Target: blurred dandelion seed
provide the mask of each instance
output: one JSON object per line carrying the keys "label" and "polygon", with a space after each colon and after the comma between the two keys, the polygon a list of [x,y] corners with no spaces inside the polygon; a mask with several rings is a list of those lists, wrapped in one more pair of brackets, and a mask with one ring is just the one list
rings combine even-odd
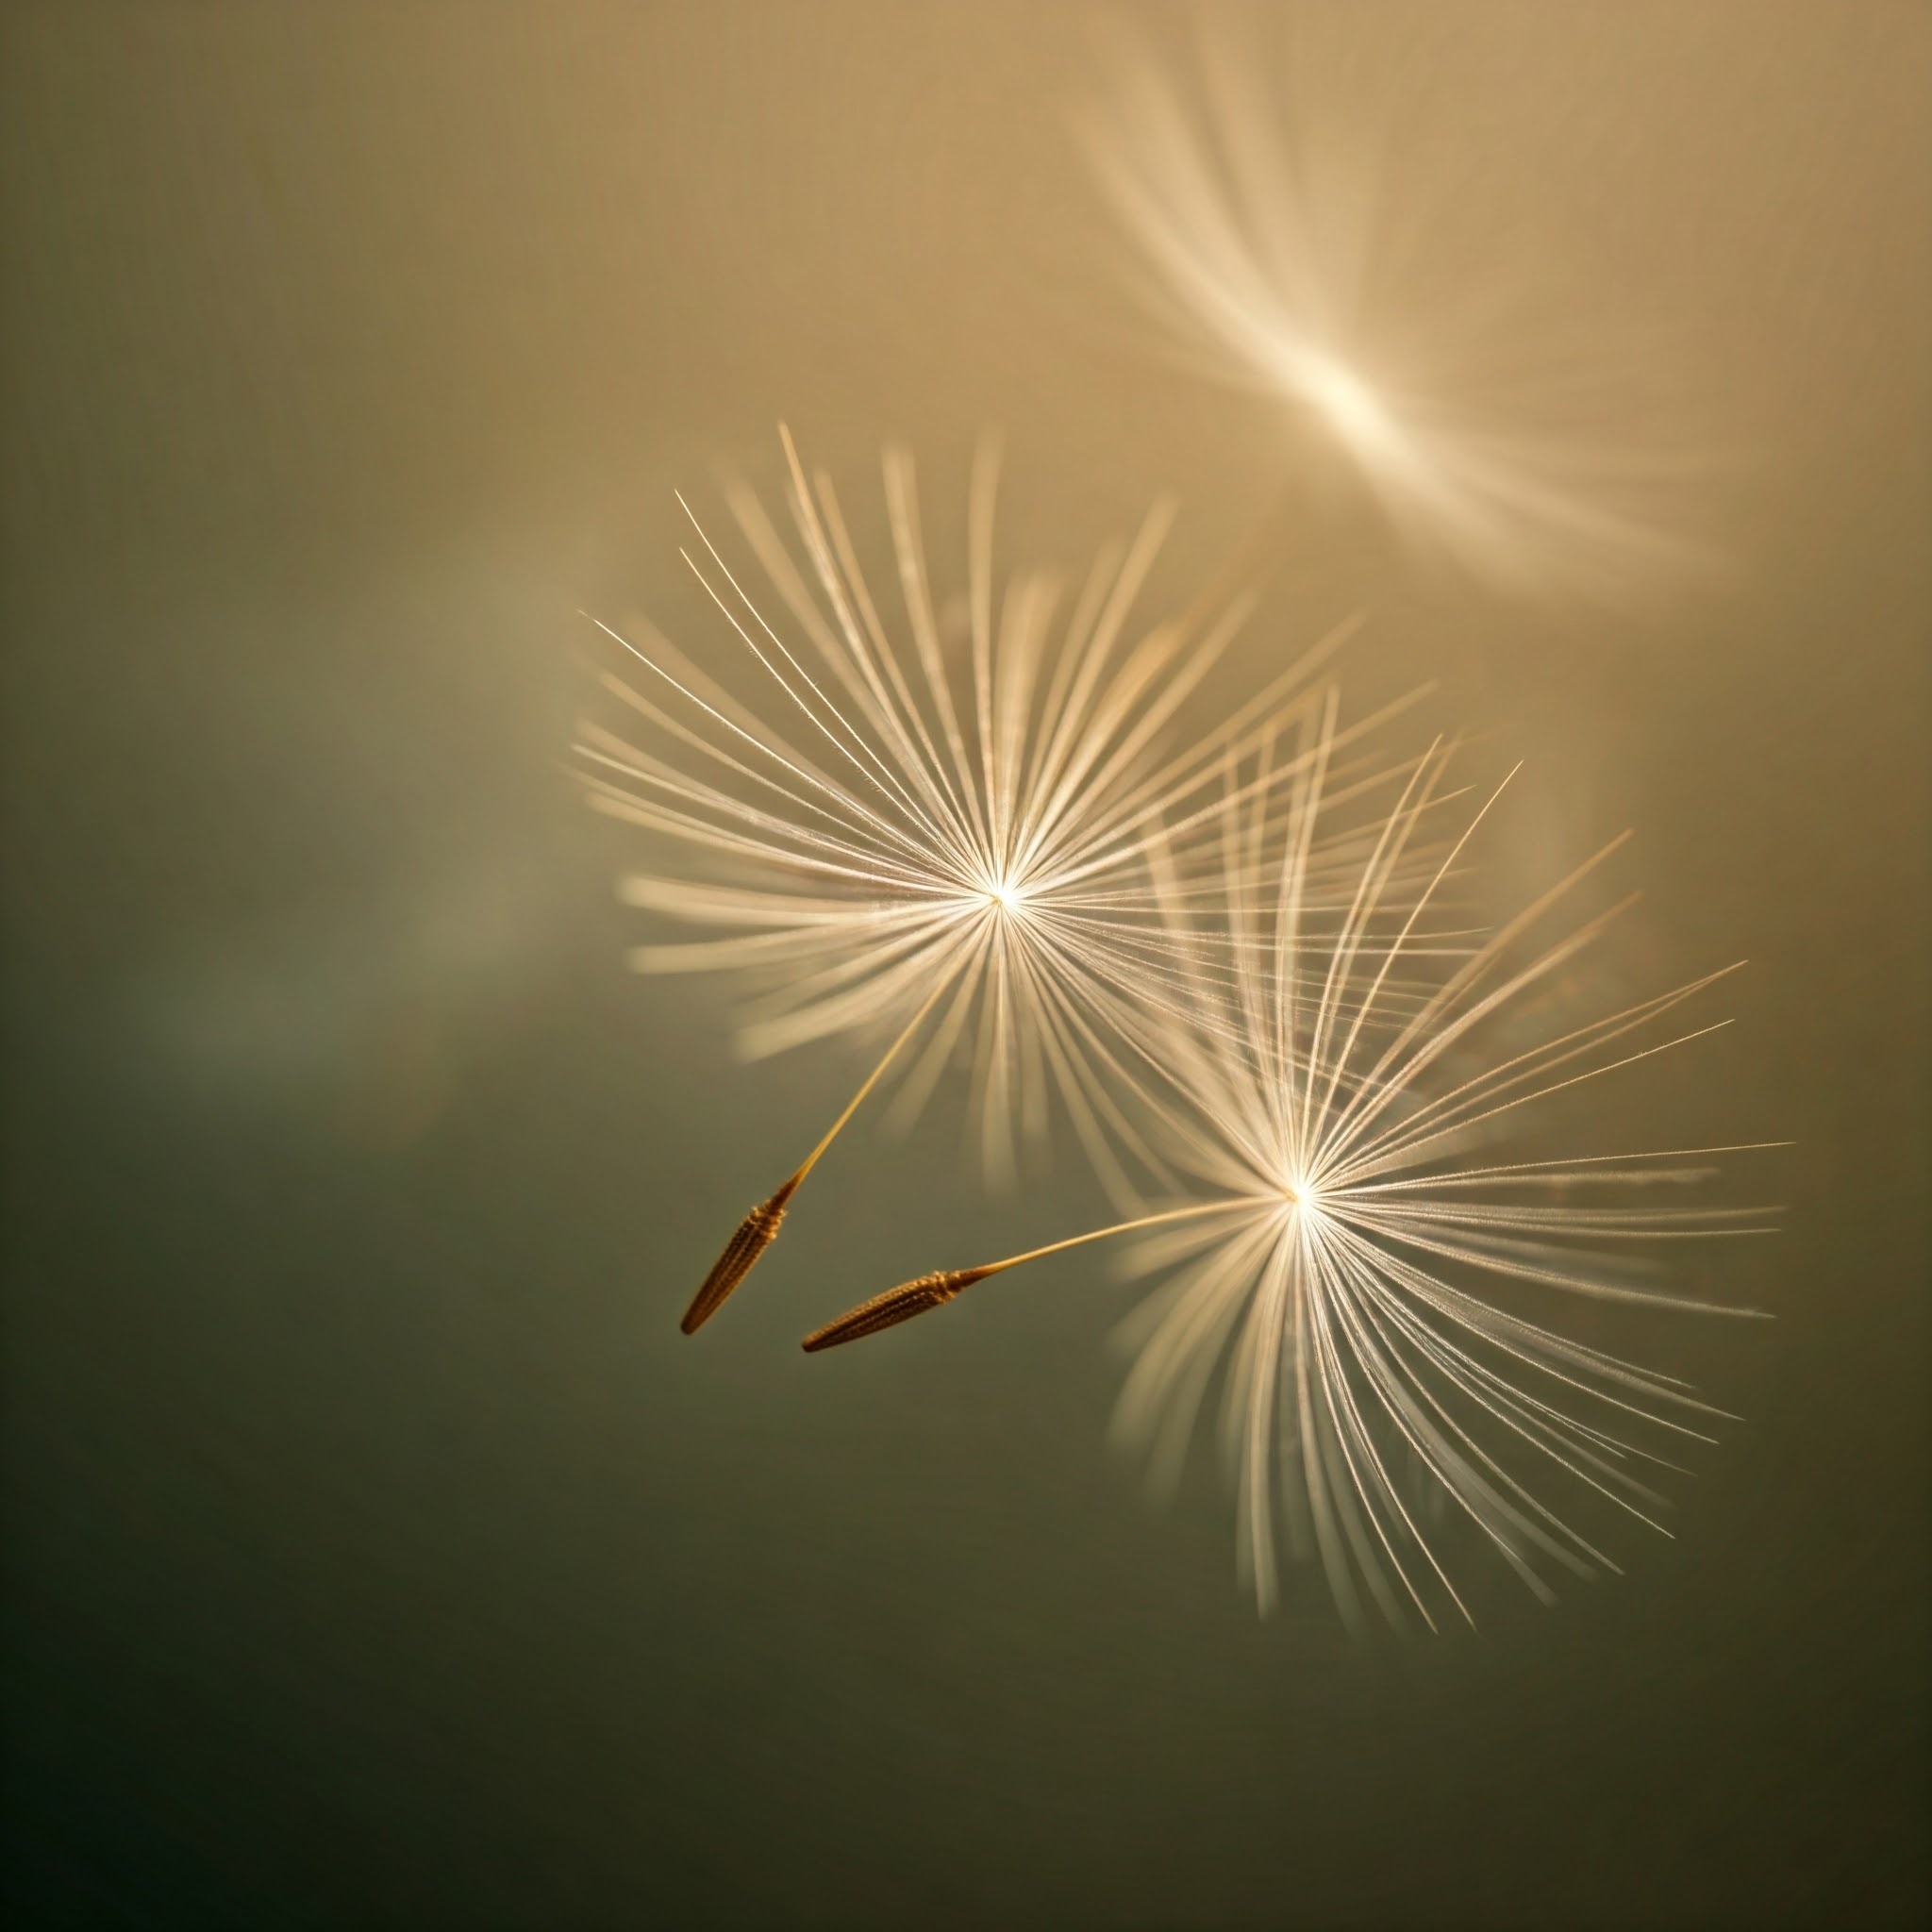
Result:
{"label": "blurred dandelion seed", "polygon": [[[1477,944],[1437,946],[1425,924],[1497,794],[1475,810],[1419,891],[1392,901],[1387,887],[1440,791],[1448,755],[1435,748],[1378,827],[1341,920],[1311,917],[1296,868],[1324,806],[1322,761],[1306,770],[1284,807],[1283,861],[1272,881],[1232,867],[1224,879],[1234,954],[1204,946],[1186,1007],[1193,1023],[1163,1029],[1142,1060],[1171,1162],[1216,1198],[1150,1212],[1011,1257],[891,1290],[806,1339],[815,1353],[941,1306],[976,1280],[1091,1241],[1131,1235],[1131,1270],[1170,1278],[1124,1330],[1139,1350],[1117,1412],[1118,1434],[1149,1454],[1158,1485],[1174,1481],[1207,1389],[1223,1373],[1223,1443],[1239,1471],[1241,1559],[1264,1611],[1275,1600],[1277,1516],[1297,1558],[1318,1555],[1344,1619],[1360,1623],[1364,1593],[1391,1624],[1410,1606],[1433,1627],[1441,1604],[1469,1616],[1403,1471],[1455,1506],[1544,1601],[1550,1566],[1585,1576],[1616,1564],[1528,1486],[1538,1476],[1565,1483],[1567,1496],[1658,1527],[1663,1499],[1637,1474],[1720,1416],[1682,1381],[1562,1335],[1523,1307],[1553,1296],[1745,1315],[1669,1292],[1644,1254],[1663,1242],[1768,1230],[1759,1211],[1658,1202],[1716,1173],[1707,1162],[1741,1146],[1501,1162],[1482,1151],[1531,1105],[1716,1030],[1724,1022],[1657,1039],[1657,1024],[1722,977],[1720,971],[1581,1024],[1547,1014],[1557,976],[1598,939],[1622,907],[1548,938],[1546,920],[1620,839]],[[1185,961],[1200,917],[1174,900],[1171,929]],[[1428,991],[1399,1002],[1388,991],[1421,969]]]}
{"label": "blurred dandelion seed", "polygon": [[[1573,307],[1559,341],[1498,302],[1530,263],[1458,258],[1460,318],[1445,315],[1443,291],[1392,303],[1390,275],[1427,251],[1419,209],[1391,209],[1388,191],[1403,120],[1391,100],[1362,96],[1344,128],[1325,83],[1346,75],[1340,94],[1359,92],[1362,63],[1299,43],[1272,89],[1267,52],[1204,30],[1198,106],[1151,56],[1122,47],[1114,91],[1079,118],[1097,179],[1152,273],[1146,294],[1178,345],[1213,349],[1208,373],[1240,380],[1295,405],[1341,448],[1399,531],[1424,546],[1445,549],[1488,581],[1518,590],[1559,586],[1617,592],[1709,568],[1711,553],[1683,536],[1682,483],[1692,468],[1680,416],[1643,402],[1641,375],[1655,372],[1603,319],[1601,303]],[[1505,420],[1476,393],[1503,386],[1515,392],[1518,409]],[[1430,316],[1427,338],[1402,331],[1408,313]],[[1524,395],[1528,369],[1540,363],[1549,374]]]}
{"label": "blurred dandelion seed", "polygon": [[[888,450],[883,475],[904,631],[869,587],[829,477],[806,472],[784,432],[790,508],[806,571],[747,488],[728,492],[739,525],[794,627],[781,635],[701,529],[688,561],[741,646],[745,694],[688,660],[658,632],[597,626],[651,674],[644,690],[611,675],[603,682],[647,730],[642,743],[587,724],[576,747],[592,806],[657,832],[691,869],[639,874],[623,884],[628,902],[717,935],[639,948],[633,961],[644,972],[724,971],[757,989],[740,1041],[750,1058],[837,1035],[895,1035],[852,1100],[803,1165],[741,1224],[685,1315],[686,1333],[708,1320],[775,1239],[792,1195],[862,1101],[936,1012],[929,1039],[906,1071],[894,1115],[909,1124],[956,1054],[969,1055],[982,1156],[995,1181],[1012,1174],[1016,1134],[1043,1135],[1053,1094],[1115,1197],[1137,1199],[1123,1156],[1159,1177],[1167,1172],[1118,1101],[1121,1041],[1138,1024],[1167,1024],[1188,983],[1166,927],[1167,903],[1220,891],[1222,824],[1294,778],[1276,745],[1322,702],[1315,672],[1354,625],[1341,625],[1203,735],[1172,749],[1163,740],[1247,614],[1249,597],[1214,589],[1127,646],[1128,621],[1172,515],[1157,504],[1131,544],[1106,546],[1062,621],[1060,584],[1041,573],[1016,575],[996,605],[992,556],[997,449],[984,444],[971,475],[966,662],[950,661],[930,585],[910,458]],[[1147,865],[1157,846],[1170,876],[1158,891]],[[1309,858],[1310,890],[1321,890],[1324,857]]]}

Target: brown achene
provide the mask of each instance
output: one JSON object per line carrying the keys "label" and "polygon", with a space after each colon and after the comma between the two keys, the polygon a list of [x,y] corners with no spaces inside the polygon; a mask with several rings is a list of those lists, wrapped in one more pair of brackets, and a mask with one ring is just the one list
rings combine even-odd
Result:
{"label": "brown achene", "polygon": [[679,1324],[684,1335],[692,1335],[709,1320],[738,1288],[779,1234],[791,1199],[932,1008],[955,975],[944,974],[803,1163],[768,1199],[753,1208],[739,1224],[693,1298]]}

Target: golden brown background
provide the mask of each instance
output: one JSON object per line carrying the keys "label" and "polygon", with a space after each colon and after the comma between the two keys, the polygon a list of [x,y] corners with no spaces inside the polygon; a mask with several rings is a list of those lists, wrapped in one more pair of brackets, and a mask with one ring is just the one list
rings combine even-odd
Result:
{"label": "golden brown background", "polygon": [[[1399,546],[1272,403],[1175,367],[1130,297],[1129,258],[1067,127],[1123,23],[1186,75],[1190,16],[998,5],[719,5],[11,8],[0,22],[8,900],[6,1881],[37,1922],[114,1924],[1756,1924],[1910,1922],[1925,1905],[1926,891],[1932,16],[1919,5],[1373,8],[1306,16],[1358,84],[1402,70],[1389,182],[1420,231],[1419,291],[1534,276],[1583,345],[1618,343],[1707,462],[1695,512],[1729,574],[1620,604],[1505,599]],[[1097,1263],[824,1362],[797,1356],[802,1329],[888,1280],[1086,1224],[1078,1178],[989,1206],[940,1116],[907,1148],[854,1138],[741,1305],[693,1343],[674,1324],[722,1230],[798,1158],[850,1069],[834,1055],[737,1067],[721,989],[628,979],[608,879],[627,848],[580,809],[559,765],[584,686],[575,608],[645,608],[687,641],[708,636],[677,557],[674,485],[706,498],[719,458],[771,483],[780,415],[860,500],[887,434],[921,451],[943,568],[974,432],[1008,425],[1011,554],[1074,557],[1170,484],[1185,508],[1160,593],[1178,596],[1287,489],[1295,506],[1250,672],[1359,603],[1374,616],[1350,672],[1368,691],[1439,674],[1437,712],[1531,758],[1510,861],[1525,874],[1633,824],[1647,907],[1624,968],[1653,983],[1748,955],[1736,1027],[1631,1100],[1631,1121],[1799,1141],[1762,1174],[1788,1232],[1721,1268],[1724,1288],[1779,1315],[1696,1365],[1744,1423],[1683,1490],[1677,1535],[1550,1615],[1507,1603],[1482,1636],[1349,1651],[1313,1586],[1260,1624],[1233,1581],[1226,1503],[1208,1469],[1160,1516],[1101,1443],[1118,1369],[1097,1344],[1124,1296]]]}

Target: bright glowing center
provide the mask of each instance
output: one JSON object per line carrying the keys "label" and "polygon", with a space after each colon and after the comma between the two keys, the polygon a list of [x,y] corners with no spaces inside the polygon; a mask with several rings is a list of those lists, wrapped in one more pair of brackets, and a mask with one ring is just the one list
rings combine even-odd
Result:
{"label": "bright glowing center", "polygon": [[1321,409],[1347,441],[1365,453],[1388,454],[1397,441],[1394,425],[1374,392],[1348,369],[1322,355],[1309,355],[1300,359],[1299,382],[1308,401]]}
{"label": "bright glowing center", "polygon": [[1316,1185],[1300,1179],[1289,1181],[1284,1190],[1285,1197],[1291,1206],[1306,1211],[1318,1210],[1321,1205],[1321,1191]]}
{"label": "bright glowing center", "polygon": [[988,903],[1004,912],[1012,912],[1018,909],[1023,900],[1023,893],[1018,887],[1005,881],[990,882],[983,891]]}

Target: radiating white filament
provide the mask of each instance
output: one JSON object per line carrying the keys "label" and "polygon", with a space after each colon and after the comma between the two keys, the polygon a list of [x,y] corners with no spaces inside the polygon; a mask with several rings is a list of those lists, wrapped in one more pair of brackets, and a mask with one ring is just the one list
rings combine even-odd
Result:
{"label": "radiating white filament", "polygon": [[[655,834],[653,866],[624,882],[628,903],[705,931],[701,937],[646,943],[633,957],[645,972],[731,972],[754,990],[740,1041],[753,1057],[839,1035],[887,1035],[942,985],[927,1035],[905,1063],[895,1116],[909,1121],[953,1058],[968,1061],[985,1163],[997,1179],[1013,1171],[1016,1130],[1038,1136],[1055,1094],[1108,1186],[1129,1195],[1122,1151],[1150,1174],[1166,1172],[1121,1105],[1123,1038],[1168,1024],[1202,965],[1165,927],[1166,907],[1220,891],[1225,825],[1296,780],[1295,732],[1330,701],[1318,674],[1348,625],[1291,663],[1203,737],[1169,737],[1248,612],[1240,594],[1132,635],[1130,618],[1172,515],[1158,503],[1130,544],[1107,546],[1069,604],[1054,577],[1021,573],[997,594],[992,563],[997,449],[983,447],[971,477],[963,638],[943,624],[930,586],[910,458],[889,451],[883,471],[897,600],[874,594],[828,476],[808,474],[785,437],[795,552],[747,489],[730,491],[739,525],[777,598],[764,609],[701,528],[688,560],[720,616],[729,651],[708,669],[647,627],[599,625],[645,681],[606,679],[633,722],[626,736],[587,725],[578,748],[593,804]],[[1345,855],[1316,847],[1302,855],[1307,891],[1319,899]],[[1158,891],[1148,862],[1158,847],[1168,876]]]}
{"label": "radiating white filament", "polygon": [[1241,1556],[1264,1609],[1276,1595],[1276,1519],[1285,1520],[1292,1548],[1319,1555],[1345,1617],[1360,1618],[1363,1593],[1391,1620],[1407,1604],[1433,1624],[1439,1602],[1469,1614],[1403,1470],[1421,1471],[1541,1596],[1551,1566],[1583,1575],[1615,1564],[1530,1487],[1537,1471],[1657,1527],[1662,1500],[1636,1473],[1719,1415],[1677,1379],[1566,1337],[1531,1305],[1583,1300],[1737,1314],[1674,1293],[1656,1277],[1650,1254],[1689,1239],[1767,1231],[1758,1212],[1681,1202],[1730,1146],[1577,1158],[1494,1160],[1486,1151],[1534,1105],[1716,1029],[1663,1024],[1720,972],[1594,1019],[1551,1019],[1552,994],[1616,914],[1539,940],[1548,916],[1606,856],[1602,852],[1487,938],[1459,951],[1424,944],[1425,929],[1495,795],[1444,850],[1420,891],[1391,891],[1420,824],[1441,797],[1446,754],[1425,758],[1370,842],[1341,917],[1312,908],[1295,861],[1323,812],[1322,745],[1279,805],[1288,819],[1274,876],[1232,866],[1224,881],[1233,947],[1190,946],[1198,910],[1175,904],[1168,924],[1190,994],[1137,1074],[1170,1164],[1230,1204],[1228,1214],[1135,1236],[1134,1267],[1169,1279],[1124,1332],[1139,1346],[1116,1420],[1123,1436],[1150,1452],[1157,1481],[1173,1482],[1205,1393],[1219,1374],[1224,1390],[1223,1440],[1241,1474]]}

